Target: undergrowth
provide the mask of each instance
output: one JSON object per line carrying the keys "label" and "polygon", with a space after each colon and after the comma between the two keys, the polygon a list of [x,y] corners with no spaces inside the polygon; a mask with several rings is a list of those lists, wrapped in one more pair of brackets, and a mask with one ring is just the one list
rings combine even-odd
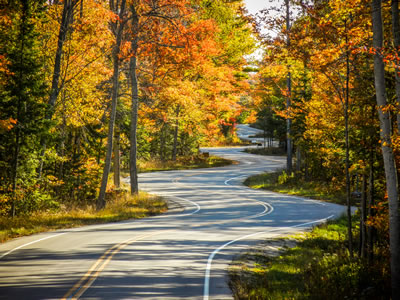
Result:
{"label": "undergrowth", "polygon": [[310,233],[306,233],[302,236],[297,237],[297,245],[293,248],[288,249],[276,257],[259,257],[253,265],[249,266],[245,264],[241,265],[239,270],[230,271],[230,285],[236,299],[353,299],[390,299],[390,282],[387,256],[382,255],[381,249],[376,248],[373,261],[368,263],[366,259],[358,257],[350,258],[346,246],[346,218],[342,217],[338,220],[329,222],[314,228]]}

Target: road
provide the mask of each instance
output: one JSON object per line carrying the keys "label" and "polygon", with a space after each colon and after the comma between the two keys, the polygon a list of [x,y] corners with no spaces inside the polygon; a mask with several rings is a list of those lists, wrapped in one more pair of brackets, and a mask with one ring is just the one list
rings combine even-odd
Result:
{"label": "road", "polygon": [[[237,134],[239,138],[243,141],[247,141],[253,143],[251,144],[256,144],[256,143],[260,145],[266,146],[267,140],[262,137],[254,137],[257,135],[261,135],[265,132],[264,131],[256,128],[251,127],[247,124],[238,124],[236,125],[237,129]],[[273,146],[275,147],[279,147],[279,142],[277,141],[273,141]]]}
{"label": "road", "polygon": [[0,245],[0,299],[204,299],[233,299],[227,284],[227,267],[236,253],[263,239],[299,231],[343,213],[344,207],[312,200],[246,188],[241,183],[244,178],[250,175],[283,167],[286,159],[282,157],[262,157],[241,152],[242,148],[211,148],[202,150],[213,154],[236,160],[238,164],[220,168],[150,173],[140,175],[140,188],[166,197],[171,202],[171,210],[166,214],[145,219],[52,232],[16,239]]}

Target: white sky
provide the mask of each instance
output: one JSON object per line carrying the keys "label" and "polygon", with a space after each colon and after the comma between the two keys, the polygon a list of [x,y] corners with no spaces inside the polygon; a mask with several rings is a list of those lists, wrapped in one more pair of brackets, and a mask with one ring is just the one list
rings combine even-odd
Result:
{"label": "white sky", "polygon": [[[249,14],[255,15],[257,13],[261,10],[271,5],[269,0],[244,0],[245,5],[247,10],[248,10]],[[263,51],[261,48],[257,48],[254,53],[248,56],[247,59],[251,60],[255,59],[256,60],[261,60],[263,55]]]}
{"label": "white sky", "polygon": [[258,12],[262,9],[270,5],[268,0],[244,0],[246,7],[250,14],[254,14]]}

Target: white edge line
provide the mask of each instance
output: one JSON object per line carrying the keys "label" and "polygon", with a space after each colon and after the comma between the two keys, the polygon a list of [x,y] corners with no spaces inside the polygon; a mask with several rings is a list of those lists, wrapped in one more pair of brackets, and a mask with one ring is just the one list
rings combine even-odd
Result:
{"label": "white edge line", "polygon": [[[245,199],[251,201],[256,202],[264,206],[265,210],[262,212],[253,216],[249,217],[249,219],[261,217],[261,216],[272,213],[274,210],[273,206],[266,202],[261,201],[252,199]],[[228,186],[232,186],[229,183],[230,181],[248,176],[246,175],[243,175],[235,177],[225,180],[224,184]],[[242,187],[237,187],[240,188]]]}
{"label": "white edge line", "polygon": [[231,185],[228,183],[232,180],[244,177],[248,176],[246,175],[240,175],[242,176],[234,177],[229,179],[224,182],[225,185]]}
{"label": "white edge line", "polygon": [[24,244],[12,249],[0,256],[0,260],[4,258],[6,256],[17,250],[33,244],[38,242],[52,238],[66,234],[68,232],[64,232],[62,233],[58,233],[60,234],[53,235],[36,240],[33,241],[28,243]]}
{"label": "white edge line", "polygon": [[[261,231],[263,232],[258,232],[242,236],[236,239],[226,243],[213,251],[208,258],[205,274],[204,285],[203,296],[203,300],[209,300],[209,292],[210,276],[212,261],[215,256],[219,251],[232,244],[238,241],[254,236],[264,233],[267,233],[267,231]],[[335,215],[331,215],[326,218],[321,219],[317,220],[292,226],[289,226],[289,228],[301,227],[309,225],[326,221],[331,218]],[[278,230],[277,228],[276,230],[268,231],[271,232]]]}
{"label": "white edge line", "polygon": [[173,198],[182,200],[188,202],[197,208],[193,211],[193,212],[181,214],[171,215],[162,215],[154,216],[154,218],[165,218],[173,216],[174,217],[189,216],[195,214],[201,210],[201,209],[200,205],[195,202],[186,199],[181,197],[174,196],[170,196],[163,194],[158,194],[159,196],[167,198]]}
{"label": "white edge line", "polygon": [[188,200],[184,198],[178,197],[174,197],[177,199],[178,199],[189,202],[190,203],[197,208],[196,209],[196,210],[190,213],[179,215],[180,216],[185,216],[192,215],[200,211],[201,209],[200,205],[195,202],[194,202],[190,200]]}

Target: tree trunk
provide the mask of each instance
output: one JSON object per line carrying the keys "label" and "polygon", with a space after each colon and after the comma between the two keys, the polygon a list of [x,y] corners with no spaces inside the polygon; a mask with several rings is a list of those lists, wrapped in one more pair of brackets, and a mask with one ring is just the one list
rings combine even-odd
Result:
{"label": "tree trunk", "polygon": [[[291,124],[292,120],[288,114],[286,122],[287,124],[287,133],[286,131],[287,137],[287,169],[288,173],[291,173],[292,169],[292,152],[293,146],[292,148],[291,128]],[[288,69],[289,69],[287,76],[287,99],[286,108],[289,114],[291,103],[291,78],[290,65],[288,65]],[[289,51],[290,43],[290,38],[289,34],[290,26],[290,11],[289,0],[285,0],[286,6],[286,19],[287,41],[287,47]]]}
{"label": "tree trunk", "polygon": [[137,68],[137,62],[138,36],[139,18],[134,4],[131,4],[130,7],[132,15],[132,20],[133,36],[131,42],[132,57],[130,59],[130,74],[132,94],[131,95],[131,116],[130,139],[130,180],[131,194],[133,195],[138,194],[138,181],[137,158],[137,132],[138,110],[138,91]]}
{"label": "tree trunk", "polygon": [[296,171],[299,172],[301,171],[301,151],[300,146],[297,146],[296,149]]}
{"label": "tree trunk", "polygon": [[172,160],[175,161],[176,161],[177,153],[178,135],[179,129],[179,117],[180,109],[179,104],[176,110],[176,118],[174,132],[174,138],[173,147]]}
{"label": "tree trunk", "polygon": [[367,257],[366,256],[367,242],[366,222],[367,214],[366,210],[367,192],[367,178],[365,174],[363,174],[362,187],[361,209],[360,224],[360,256],[363,258]]}
{"label": "tree trunk", "polygon": [[376,98],[380,123],[380,129],[381,146],[383,155],[387,190],[389,206],[389,227],[390,245],[391,267],[392,300],[400,300],[400,228],[398,188],[397,173],[392,147],[391,136],[391,120],[389,110],[383,110],[387,105],[386,91],[384,73],[384,64],[382,55],[383,39],[383,30],[381,6],[381,0],[372,0],[373,46],[376,51],[374,58],[374,74],[376,94]]}
{"label": "tree trunk", "polygon": [[[347,47],[346,52],[346,76],[345,99],[344,108],[345,130],[345,160],[346,192],[347,211],[348,233],[348,240],[349,246],[348,244],[349,249],[350,257],[353,258],[353,245],[352,224],[351,205],[350,198],[351,194],[350,193],[350,176],[349,171],[350,167],[349,148],[349,91],[350,69],[349,50]],[[346,45],[348,43],[347,30],[347,25],[345,20],[346,41]]]}
{"label": "tree trunk", "polygon": [[108,131],[107,142],[107,149],[105,162],[102,177],[101,185],[99,195],[97,201],[97,210],[104,208],[106,204],[105,200],[105,196],[110,169],[111,163],[113,144],[113,136],[116,113],[117,103],[118,99],[119,71],[119,58],[120,48],[122,40],[122,34],[124,23],[122,20],[125,9],[125,4],[126,0],[122,0],[120,8],[119,17],[120,22],[116,33],[116,42],[114,46],[112,57],[113,61],[113,67],[112,90],[112,101],[110,118]]}
{"label": "tree trunk", "polygon": [[74,8],[78,2],[78,0],[65,0],[64,2],[61,22],[58,37],[57,47],[54,64],[51,89],[50,96],[48,101],[49,109],[46,116],[47,119],[51,119],[54,112],[54,107],[60,90],[59,87],[59,83],[61,68],[61,62],[63,51],[64,42],[65,42],[67,34],[73,19]]}
{"label": "tree trunk", "polygon": [[160,145],[159,154],[161,161],[165,162],[165,151],[166,145],[165,147],[166,141],[166,133],[165,135],[167,125],[168,124],[164,123],[163,124],[160,131]]}
{"label": "tree trunk", "polygon": [[[373,209],[374,201],[374,170],[373,166],[374,160],[374,152],[375,151],[371,150],[370,163],[370,169],[369,180],[368,187],[369,185],[368,196],[368,215],[373,217],[374,213]],[[373,259],[373,244],[375,233],[375,231],[373,227],[369,226],[368,228],[367,235],[367,239],[368,255],[367,259],[369,264],[371,264]]]}
{"label": "tree trunk", "polygon": [[17,185],[18,171],[19,160],[20,146],[20,132],[19,123],[16,129],[15,146],[13,158],[12,171],[12,202],[11,213],[12,217],[15,217],[16,213],[16,203],[17,199],[16,192]]}
{"label": "tree trunk", "polygon": [[[57,47],[54,61],[54,65],[50,93],[46,115],[46,119],[49,120],[53,118],[55,104],[58,97],[60,91],[59,84],[61,69],[61,61],[63,53],[63,49],[64,43],[66,39],[68,31],[73,20],[74,7],[75,7],[79,0],[65,0],[63,7],[61,22],[58,35]],[[44,157],[47,145],[46,139],[43,139],[42,144],[42,150],[41,150],[39,167],[37,172],[38,174],[38,178],[41,178],[43,169]]]}
{"label": "tree trunk", "polygon": [[114,148],[114,160],[113,164],[114,170],[114,184],[117,189],[121,188],[120,187],[120,135],[119,131],[116,131],[114,139],[115,139]]}
{"label": "tree trunk", "polygon": [[[394,45],[397,55],[400,56],[400,28],[399,15],[398,0],[392,0],[391,6],[392,18],[392,29]],[[397,109],[400,109],[400,73],[399,75],[400,70],[398,62],[396,62],[395,66],[395,85],[396,95]],[[400,113],[397,112],[397,128],[399,134],[400,132]]]}

